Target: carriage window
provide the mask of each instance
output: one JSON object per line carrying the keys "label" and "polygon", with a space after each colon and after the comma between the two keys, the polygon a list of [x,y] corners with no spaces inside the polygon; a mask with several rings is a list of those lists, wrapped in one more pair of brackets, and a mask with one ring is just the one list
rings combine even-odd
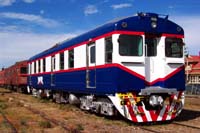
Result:
{"label": "carriage window", "polygon": [[146,53],[147,55],[145,56],[156,56],[157,54],[157,38],[150,37],[146,37],[145,40],[146,49]]}
{"label": "carriage window", "polygon": [[40,60],[38,60],[38,73],[40,73],[41,65]]}
{"label": "carriage window", "polygon": [[20,73],[23,74],[27,74],[27,67],[21,67],[20,69]]}
{"label": "carriage window", "polygon": [[43,62],[43,72],[47,71],[46,70],[45,67],[46,69],[46,62],[44,61],[46,61],[44,57]]}
{"label": "carriage window", "polygon": [[56,64],[55,63],[55,56],[56,55],[52,56],[51,61],[51,71],[54,71],[55,69]]}
{"label": "carriage window", "polygon": [[105,39],[105,62],[108,63],[112,63],[112,54],[113,50],[112,37],[109,37]]}
{"label": "carriage window", "polygon": [[134,35],[120,35],[118,40],[119,44],[119,54],[122,56],[142,56],[143,52],[142,36]]}
{"label": "carriage window", "polygon": [[95,46],[96,45],[94,45],[90,47],[90,63],[95,63],[95,57],[96,59],[95,53],[96,55]]}
{"label": "carriage window", "polygon": [[179,58],[183,57],[183,43],[182,39],[176,38],[166,38],[165,41],[165,53],[166,57],[170,57]]}
{"label": "carriage window", "polygon": [[64,52],[60,53],[60,70],[63,70],[64,68]]}
{"label": "carriage window", "polygon": [[74,50],[69,50],[68,55],[69,53],[68,65],[69,63],[69,68],[73,68],[74,66]]}
{"label": "carriage window", "polygon": [[28,68],[29,72],[28,74],[32,74],[32,63],[30,63]]}
{"label": "carriage window", "polygon": [[36,73],[36,62],[34,62],[33,66],[34,64],[34,73]]}

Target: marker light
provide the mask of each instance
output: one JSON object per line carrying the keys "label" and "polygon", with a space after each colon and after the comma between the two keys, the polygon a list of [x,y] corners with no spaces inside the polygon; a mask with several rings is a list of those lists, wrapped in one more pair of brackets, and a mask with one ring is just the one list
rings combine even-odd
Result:
{"label": "marker light", "polygon": [[127,28],[128,25],[127,22],[122,22],[122,24],[121,24],[123,28]]}

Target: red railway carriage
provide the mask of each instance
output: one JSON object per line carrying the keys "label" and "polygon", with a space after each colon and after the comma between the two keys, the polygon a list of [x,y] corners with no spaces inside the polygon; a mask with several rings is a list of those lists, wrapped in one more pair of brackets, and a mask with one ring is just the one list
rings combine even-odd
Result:
{"label": "red railway carriage", "polygon": [[8,88],[19,91],[26,91],[27,81],[27,61],[19,61],[21,62],[17,62],[12,66],[10,67],[5,69],[5,84],[6,88]]}
{"label": "red railway carriage", "polygon": [[5,85],[5,81],[4,76],[5,70],[3,68],[0,72],[0,87],[3,87]]}

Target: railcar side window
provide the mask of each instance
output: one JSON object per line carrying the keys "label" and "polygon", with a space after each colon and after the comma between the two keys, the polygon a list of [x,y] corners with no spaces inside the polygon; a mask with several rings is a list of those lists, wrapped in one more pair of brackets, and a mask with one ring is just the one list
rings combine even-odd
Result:
{"label": "railcar side window", "polygon": [[183,57],[183,43],[182,39],[176,38],[166,38],[165,41],[165,53],[166,57],[170,57],[179,58]]}
{"label": "railcar side window", "polygon": [[46,61],[44,57],[43,62],[43,72],[47,71],[46,70]]}
{"label": "railcar side window", "polygon": [[55,63],[55,56],[56,55],[52,56],[51,61],[51,71],[54,71],[55,69],[56,64]]}
{"label": "railcar side window", "polygon": [[122,56],[142,56],[143,52],[142,36],[134,35],[122,35],[124,34],[120,35],[118,40],[119,44],[119,54]]}
{"label": "railcar side window", "polygon": [[112,63],[112,56],[113,48],[112,37],[107,37],[109,38],[105,38],[105,62],[108,63]]}
{"label": "railcar side window", "polygon": [[21,67],[20,70],[20,74],[27,74],[27,67]]}
{"label": "railcar side window", "polygon": [[32,63],[30,63],[29,66],[29,73],[27,74],[32,74]]}
{"label": "railcar side window", "polygon": [[68,61],[68,65],[70,65],[67,67],[72,68],[74,67],[74,50],[72,49],[73,50],[69,50],[68,55],[69,53],[68,57],[69,57]]}
{"label": "railcar side window", "polygon": [[64,52],[60,53],[60,70],[63,70],[64,68]]}
{"label": "railcar side window", "polygon": [[39,59],[38,61],[38,73],[40,73],[41,67],[41,63]]}
{"label": "railcar side window", "polygon": [[94,45],[90,47],[90,63],[95,63],[95,62],[96,56],[95,58],[96,53],[95,49],[95,45]]}
{"label": "railcar side window", "polygon": [[34,62],[34,73],[36,73],[36,62]]}

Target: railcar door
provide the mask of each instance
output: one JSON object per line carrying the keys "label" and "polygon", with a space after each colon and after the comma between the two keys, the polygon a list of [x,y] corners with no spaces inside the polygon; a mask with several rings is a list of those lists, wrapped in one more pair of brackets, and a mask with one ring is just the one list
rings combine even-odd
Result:
{"label": "railcar door", "polygon": [[96,47],[95,42],[91,42],[93,43],[89,43],[86,47],[86,88],[96,88]]}
{"label": "railcar door", "polygon": [[147,82],[148,80],[148,85],[150,85],[152,81],[153,81],[158,78],[161,74],[162,66],[159,64],[162,64],[160,58],[161,58],[159,54],[158,53],[158,52],[162,52],[161,50],[163,49],[159,49],[161,51],[158,51],[158,46],[160,41],[160,35],[148,34],[146,34],[145,37],[145,77]]}
{"label": "railcar door", "polygon": [[51,59],[51,86],[55,86],[55,77],[54,73],[55,69],[55,56],[52,56]]}

